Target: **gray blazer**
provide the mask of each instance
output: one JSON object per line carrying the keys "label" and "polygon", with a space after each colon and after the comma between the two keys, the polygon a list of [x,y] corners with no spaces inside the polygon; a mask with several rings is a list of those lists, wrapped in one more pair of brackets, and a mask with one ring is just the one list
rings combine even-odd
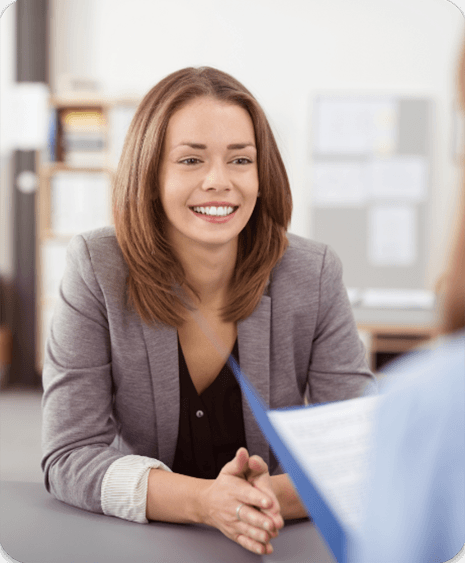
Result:
{"label": "gray blazer", "polygon": [[[68,246],[66,267],[47,342],[43,376],[43,467],[46,489],[63,502],[95,512],[101,512],[101,485],[105,472],[116,459],[125,455],[134,454],[156,458],[172,468],[177,440],[180,404],[177,341],[177,330],[171,326],[151,327],[144,323],[136,313],[125,305],[127,269],[112,226],[75,236]],[[303,404],[305,394],[314,402],[325,402],[352,398],[361,395],[372,380],[344,286],[340,261],[327,246],[289,234],[290,244],[281,261],[274,269],[260,304],[250,317],[237,324],[240,365],[271,409]],[[268,463],[272,474],[282,472],[244,399],[244,422],[249,454],[258,454]]]}

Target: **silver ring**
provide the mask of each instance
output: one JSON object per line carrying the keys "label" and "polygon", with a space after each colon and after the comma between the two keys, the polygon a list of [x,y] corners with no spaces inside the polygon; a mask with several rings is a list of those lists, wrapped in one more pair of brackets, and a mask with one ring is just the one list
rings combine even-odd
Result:
{"label": "silver ring", "polygon": [[240,515],[240,511],[241,509],[244,505],[244,503],[241,503],[236,509],[236,516],[239,521],[241,520]]}

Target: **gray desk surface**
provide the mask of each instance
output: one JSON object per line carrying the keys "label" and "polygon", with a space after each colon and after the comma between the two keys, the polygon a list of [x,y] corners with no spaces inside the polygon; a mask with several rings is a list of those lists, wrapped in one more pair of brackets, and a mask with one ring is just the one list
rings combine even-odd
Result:
{"label": "gray desk surface", "polygon": [[307,520],[288,522],[273,543],[275,553],[265,557],[252,554],[211,527],[152,522],[146,525],[134,523],[111,517],[92,513],[66,505],[50,496],[41,484],[17,482],[0,482],[0,545],[12,559],[24,563],[223,563],[251,562],[336,563],[312,524]]}

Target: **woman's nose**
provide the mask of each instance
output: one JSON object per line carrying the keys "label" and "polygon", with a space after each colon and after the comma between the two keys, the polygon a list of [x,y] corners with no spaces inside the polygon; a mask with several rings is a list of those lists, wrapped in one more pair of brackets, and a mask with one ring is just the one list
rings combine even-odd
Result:
{"label": "woman's nose", "polygon": [[203,185],[204,189],[209,190],[213,189],[218,190],[223,190],[231,188],[231,184],[227,169],[225,165],[219,163],[215,163],[208,169],[205,177]]}

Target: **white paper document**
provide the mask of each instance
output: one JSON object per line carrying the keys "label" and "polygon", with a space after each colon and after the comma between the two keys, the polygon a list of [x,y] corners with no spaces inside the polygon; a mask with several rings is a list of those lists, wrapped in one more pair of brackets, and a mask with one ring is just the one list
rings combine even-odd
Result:
{"label": "white paper document", "polygon": [[428,171],[426,158],[421,156],[397,156],[383,159],[377,158],[372,161],[369,166],[369,176],[370,194],[374,199],[393,200],[401,200],[413,202],[421,202],[426,200]]}
{"label": "white paper document", "polygon": [[397,148],[398,138],[398,103],[392,99],[379,100],[370,102],[370,111],[373,124],[372,147],[373,153],[377,155],[386,155],[393,154]]}
{"label": "white paper document", "polygon": [[410,266],[416,261],[418,252],[417,245],[417,211],[412,205],[380,205],[372,206],[368,212],[368,258],[371,265],[384,267],[397,266],[403,267]]}
{"label": "white paper document", "polygon": [[51,228],[55,235],[70,236],[85,231],[105,226],[111,223],[109,200],[110,202],[110,183],[109,178],[106,174],[98,173],[64,173],[56,173],[51,180]]}
{"label": "white paper document", "polygon": [[313,167],[313,201],[316,207],[361,207],[366,203],[368,194],[367,169],[365,163],[349,162],[316,162]]}
{"label": "white paper document", "polygon": [[322,154],[390,154],[394,152],[397,141],[397,103],[390,99],[334,98],[327,97],[317,100],[314,111],[315,133],[315,152]]}
{"label": "white paper document", "polygon": [[379,397],[362,397],[346,401],[340,401],[325,405],[305,408],[267,411],[268,417],[280,437],[316,486],[318,487],[342,521],[353,530],[357,529],[363,516],[363,509],[367,486],[370,454],[372,450],[374,418]]}

